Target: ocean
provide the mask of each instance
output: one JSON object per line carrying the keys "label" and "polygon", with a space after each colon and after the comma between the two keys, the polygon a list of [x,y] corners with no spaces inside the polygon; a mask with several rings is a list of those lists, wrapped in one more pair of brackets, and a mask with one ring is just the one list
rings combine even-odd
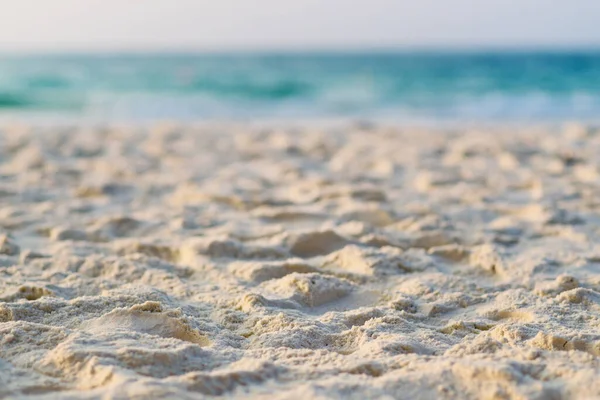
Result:
{"label": "ocean", "polygon": [[516,121],[597,120],[600,115],[600,52],[576,52],[418,53],[204,54],[157,54],[0,56],[0,115],[44,115],[137,120],[171,119],[175,120],[301,118],[387,118],[401,120],[461,121]]}

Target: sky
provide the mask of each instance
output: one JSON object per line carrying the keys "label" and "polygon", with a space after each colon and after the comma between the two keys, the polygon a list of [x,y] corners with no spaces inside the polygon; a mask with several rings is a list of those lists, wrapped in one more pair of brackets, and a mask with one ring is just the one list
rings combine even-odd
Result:
{"label": "sky", "polygon": [[44,51],[72,51],[251,50],[296,50],[394,48],[471,48],[600,47],[600,0],[258,0],[0,0],[0,51],[21,52]]}

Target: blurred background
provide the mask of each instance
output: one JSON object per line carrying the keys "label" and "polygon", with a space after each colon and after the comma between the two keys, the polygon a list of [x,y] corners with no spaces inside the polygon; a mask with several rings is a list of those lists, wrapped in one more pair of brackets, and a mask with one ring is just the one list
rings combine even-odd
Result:
{"label": "blurred background", "polygon": [[600,6],[598,0],[546,1],[458,0],[413,2],[393,0],[300,0],[296,1],[254,0],[250,2],[190,0],[55,0],[51,2],[0,0],[0,116],[32,118],[82,118],[96,120],[151,120],[382,118],[403,121],[550,121],[572,120],[597,121],[600,113]]}

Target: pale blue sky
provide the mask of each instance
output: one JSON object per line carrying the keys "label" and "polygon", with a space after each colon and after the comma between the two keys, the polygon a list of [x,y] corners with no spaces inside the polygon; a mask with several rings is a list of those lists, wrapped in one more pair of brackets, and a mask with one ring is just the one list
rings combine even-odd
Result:
{"label": "pale blue sky", "polygon": [[164,50],[295,49],[397,47],[543,47],[600,46],[600,0],[333,0],[0,0],[0,50],[8,51],[123,50]]}

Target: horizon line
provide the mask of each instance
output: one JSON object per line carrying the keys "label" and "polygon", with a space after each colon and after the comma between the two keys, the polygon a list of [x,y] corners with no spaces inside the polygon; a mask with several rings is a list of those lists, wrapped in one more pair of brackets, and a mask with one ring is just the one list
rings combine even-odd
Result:
{"label": "horizon line", "polygon": [[424,53],[424,54],[497,53],[581,53],[600,52],[600,43],[592,43],[588,44],[558,45],[539,44],[525,45],[409,45],[394,45],[372,46],[365,45],[349,46],[310,46],[302,47],[298,46],[288,47],[273,46],[257,47],[239,47],[233,46],[211,47],[196,47],[178,46],[153,48],[149,47],[95,48],[77,48],[51,49],[47,48],[31,49],[0,49],[0,56],[77,55],[191,55],[220,55],[255,54],[259,55],[330,54],[404,54]]}

